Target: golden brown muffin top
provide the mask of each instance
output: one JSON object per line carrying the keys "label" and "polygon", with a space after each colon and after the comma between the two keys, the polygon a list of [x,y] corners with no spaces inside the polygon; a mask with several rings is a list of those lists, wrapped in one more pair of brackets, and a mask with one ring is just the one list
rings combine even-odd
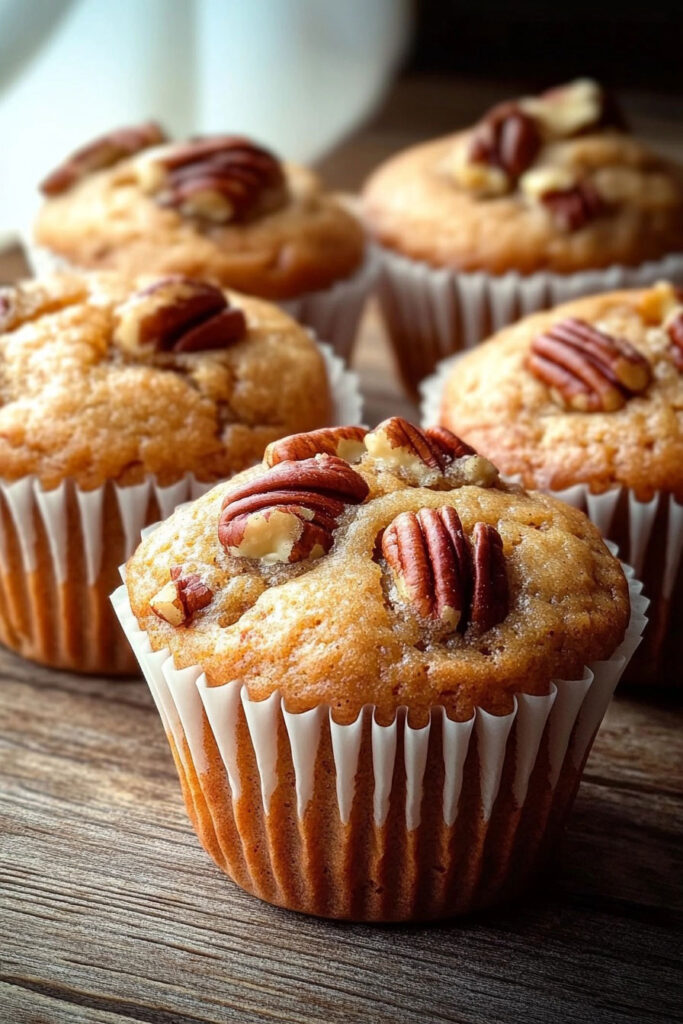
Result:
{"label": "golden brown muffin top", "polygon": [[342,428],[288,440],[267,451],[265,466],[252,469],[179,510],[145,539],[127,565],[126,582],[132,609],[155,650],[168,646],[178,667],[200,664],[212,686],[240,680],[252,699],[264,699],[279,689],[289,710],[301,712],[322,703],[330,706],[337,722],[353,721],[364,704],[376,704],[380,721],[390,720],[398,706],[408,706],[412,723],[424,723],[429,707],[443,704],[451,717],[466,721],[478,705],[497,715],[512,710],[514,693],[546,694],[553,677],[574,678],[591,660],[609,658],[623,638],[629,615],[628,588],[621,568],[585,515],[551,498],[500,485],[496,468],[446,431],[421,432],[395,417],[364,436],[361,428]]}
{"label": "golden brown muffin top", "polygon": [[683,172],[628,135],[599,86],[590,80],[580,80],[536,97],[528,97],[495,106],[474,128],[409,148],[378,167],[364,188],[364,208],[370,228],[381,243],[409,257],[437,266],[499,274],[513,270],[526,274],[543,269],[563,273],[618,264],[633,265],[683,250]]}
{"label": "golden brown muffin top", "polygon": [[114,269],[129,275],[179,273],[266,298],[283,300],[326,287],[356,271],[364,257],[364,235],[358,220],[326,191],[309,170],[281,162],[261,146],[241,137],[216,136],[175,143],[165,141],[161,129],[151,124],[109,133],[72,156],[42,183],[47,198],[35,223],[35,240],[80,267]]}
{"label": "golden brown muffin top", "polygon": [[186,279],[145,277],[129,284],[116,274],[60,275],[0,290],[0,477],[8,482],[33,473],[47,489],[70,477],[87,490],[110,479],[126,486],[155,473],[161,486],[173,483],[190,471],[203,481],[216,481],[254,464],[270,442],[294,430],[309,429],[329,422],[331,399],[323,358],[308,333],[275,306]]}
{"label": "golden brown muffin top", "polygon": [[[493,459],[505,475],[521,474],[525,486],[560,489],[586,482],[596,494],[621,484],[634,489],[641,500],[648,500],[661,489],[683,500],[683,304],[671,285],[661,284],[649,289],[621,291],[580,299],[523,319],[455,361],[442,393],[440,420]],[[615,341],[621,354],[600,359],[591,345],[586,326]],[[618,373],[632,374],[639,370],[643,376],[634,382],[637,390],[618,381]]]}

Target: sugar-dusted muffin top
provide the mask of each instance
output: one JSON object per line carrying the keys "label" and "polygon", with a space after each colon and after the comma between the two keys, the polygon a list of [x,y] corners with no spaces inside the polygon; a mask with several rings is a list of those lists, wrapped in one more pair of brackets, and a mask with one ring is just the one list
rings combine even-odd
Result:
{"label": "sugar-dusted muffin top", "polygon": [[230,136],[216,136],[170,143],[155,124],[114,131],[81,149],[47,177],[41,186],[46,198],[35,224],[35,240],[78,266],[97,269],[114,269],[130,275],[179,273],[266,298],[282,300],[325,287],[352,274],[364,260],[364,235],[359,221],[304,168],[280,162],[275,156],[249,140]]}
{"label": "sugar-dusted muffin top", "polygon": [[506,475],[521,474],[525,486],[559,489],[586,482],[596,494],[620,484],[634,489],[641,500],[648,500],[661,489],[683,500],[683,301],[671,285],[661,284],[649,289],[614,292],[574,301],[523,319],[457,360],[444,385],[439,420],[487,454]]}
{"label": "sugar-dusted muffin top", "polygon": [[144,277],[130,283],[111,273],[55,276],[0,290],[0,478],[9,481],[34,473],[48,490],[69,477],[88,490],[110,479],[129,485],[155,473],[161,486],[173,483],[190,471],[204,482],[222,479],[258,461],[267,445],[279,436],[329,423],[331,399],[323,357],[307,332],[277,308],[267,303],[180,278]]}
{"label": "sugar-dusted muffin top", "polygon": [[380,243],[412,258],[465,271],[483,270],[497,275],[513,269],[525,274],[544,269],[564,273],[619,264],[633,265],[683,250],[683,170],[658,157],[626,132],[617,111],[595,82],[581,80],[535,97],[528,97],[495,106],[471,129],[413,147],[394,156],[375,171],[364,189],[364,208],[368,224]]}
{"label": "sugar-dusted muffin top", "polygon": [[340,723],[354,720],[363,704],[376,704],[380,721],[387,722],[400,705],[410,708],[412,723],[423,722],[431,705],[444,705],[452,718],[467,720],[478,705],[497,715],[512,710],[514,693],[546,694],[552,678],[575,678],[590,661],[609,657],[623,638],[629,615],[628,589],[621,568],[585,515],[551,498],[501,485],[495,467],[442,428],[423,432],[394,417],[367,434],[360,428],[337,428],[284,440],[266,450],[265,465],[252,469],[179,510],[145,539],[127,565],[126,579],[132,610],[155,650],[168,646],[178,667],[201,664],[211,685],[241,680],[252,699],[264,699],[278,689],[292,712],[327,703]]}

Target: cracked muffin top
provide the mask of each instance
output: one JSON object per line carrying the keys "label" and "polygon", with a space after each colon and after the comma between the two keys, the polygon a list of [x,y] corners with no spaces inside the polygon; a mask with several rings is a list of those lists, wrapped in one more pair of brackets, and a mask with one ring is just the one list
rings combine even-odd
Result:
{"label": "cracked muffin top", "polygon": [[178,667],[201,665],[211,686],[241,680],[252,699],[263,700],[278,689],[288,709],[297,713],[326,703],[339,723],[353,721],[364,704],[375,704],[379,721],[387,723],[400,705],[409,707],[412,725],[424,724],[430,707],[443,704],[451,718],[467,720],[478,705],[497,715],[512,710],[515,693],[546,694],[553,678],[576,678],[592,660],[609,658],[621,641],[629,618],[628,588],[621,567],[584,514],[553,499],[501,484],[495,467],[442,427],[424,432],[395,417],[367,433],[362,427],[334,428],[284,439],[267,448],[263,465],[251,469],[178,510],[144,539],[125,569],[131,609],[156,650],[169,647]]}
{"label": "cracked muffin top", "polygon": [[308,430],[329,422],[331,399],[323,357],[308,333],[280,310],[267,303],[179,277],[144,277],[131,283],[113,274],[61,275],[0,290],[0,477],[9,482],[33,473],[48,490],[67,477],[89,490],[110,479],[124,485],[140,482],[149,473],[164,487],[191,473],[203,481],[215,482],[255,463],[270,442],[293,431]]}
{"label": "cracked muffin top", "polygon": [[454,362],[441,395],[439,421],[487,454],[507,476],[520,474],[525,486],[560,490],[578,483],[587,483],[596,494],[621,484],[634,490],[641,501],[650,500],[660,489],[683,501],[683,299],[673,286],[663,283],[647,289],[614,292],[577,300],[519,321]]}
{"label": "cracked muffin top", "polygon": [[132,276],[144,273],[182,274],[269,299],[285,300],[329,286],[358,270],[364,258],[364,233],[358,220],[333,195],[326,193],[313,173],[299,166],[281,163],[275,156],[245,137],[211,136],[180,142],[168,142],[161,128],[153,123],[111,132],[77,151],[43,181],[41,188],[46,198],[35,225],[35,240],[77,266],[95,269],[114,269]]}
{"label": "cracked muffin top", "polygon": [[407,256],[440,267],[499,274],[515,270],[525,275],[543,269],[566,273],[618,264],[633,265],[683,251],[683,170],[661,158],[628,134],[615,105],[594,81],[582,79],[537,96],[523,98],[494,106],[474,128],[412,147],[388,160],[375,171],[364,188],[364,211],[371,230],[382,244]]}

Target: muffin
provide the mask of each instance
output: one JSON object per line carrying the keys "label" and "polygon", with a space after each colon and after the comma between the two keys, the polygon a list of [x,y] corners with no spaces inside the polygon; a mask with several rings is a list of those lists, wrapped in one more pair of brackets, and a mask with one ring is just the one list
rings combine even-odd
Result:
{"label": "muffin", "polygon": [[474,128],[412,147],[387,161],[371,177],[364,190],[364,210],[369,229],[382,247],[382,303],[404,381],[411,390],[445,356],[474,344],[520,316],[584,294],[627,286],[646,285],[667,277],[683,280],[683,171],[655,155],[628,133],[615,105],[594,81],[580,80],[534,97],[527,97],[494,106]]}
{"label": "muffin", "polygon": [[142,526],[169,514],[178,503],[203,492],[207,487],[260,460],[267,445],[284,434],[333,422],[337,405],[353,404],[354,395],[334,359],[331,374],[341,378],[332,396],[324,356],[306,331],[273,305],[179,277],[141,278],[131,283],[112,273],[55,276],[0,290],[0,361],[2,385],[0,412],[0,641],[25,657],[57,667],[110,674],[129,672],[136,667],[107,600],[121,563],[136,547]]}
{"label": "muffin", "polygon": [[112,598],[161,711],[192,822],[205,849],[239,885],[269,902],[318,915],[361,920],[409,920],[466,912],[513,896],[533,875],[566,818],[596,727],[643,626],[642,599],[585,515],[559,501],[500,483],[495,467],[445,429],[424,432],[395,417],[367,433],[361,428],[339,428],[294,436],[269,446],[263,464],[210,491],[149,533],[125,568],[125,583]]}
{"label": "muffin", "polygon": [[546,489],[583,509],[635,568],[652,602],[644,642],[632,663],[628,679],[636,682],[680,683],[680,665],[683,654],[683,566],[681,559],[683,528],[683,299],[669,283],[646,289],[622,291],[581,299],[519,321],[470,353],[446,362],[426,388],[426,419],[453,429],[495,461],[505,475],[520,479],[525,486]]}
{"label": "muffin", "polygon": [[364,233],[359,221],[341,201],[325,191],[311,170],[282,162],[270,152],[245,137],[213,136],[172,143],[157,124],[151,123],[111,132],[73,154],[41,183],[45,200],[34,227],[35,240],[53,264],[55,257],[78,267],[115,270],[133,277],[144,273],[181,274],[276,302],[348,357],[363,305],[374,279],[374,264],[366,255]]}

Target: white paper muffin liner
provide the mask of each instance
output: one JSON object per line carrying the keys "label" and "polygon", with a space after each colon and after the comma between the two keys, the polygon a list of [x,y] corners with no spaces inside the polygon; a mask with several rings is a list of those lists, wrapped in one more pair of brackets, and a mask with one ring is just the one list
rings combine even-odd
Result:
{"label": "white paper muffin liner", "polygon": [[375,247],[367,244],[365,257],[361,267],[352,275],[335,283],[328,288],[308,293],[294,299],[278,302],[279,306],[297,321],[313,329],[318,337],[330,343],[338,354],[347,360],[351,357],[361,318],[367,299],[374,291],[379,271],[380,261]]}
{"label": "white paper muffin liner", "polygon": [[[171,514],[178,504],[199,496],[216,483],[202,483],[189,473],[174,484],[162,487],[152,474],[138,485],[120,486],[111,481],[93,490],[83,490],[69,477],[54,489],[45,490],[34,475],[11,482],[0,480],[0,641],[26,657],[56,667],[106,674],[130,674],[136,671],[136,663],[112,613],[108,597],[117,580],[117,567],[135,551],[143,527]],[[332,425],[358,424],[363,414],[357,376],[327,344],[320,344],[333,398]]]}
{"label": "white paper muffin liner", "polygon": [[675,254],[634,267],[616,265],[600,270],[588,270],[565,275],[549,272],[538,272],[528,275],[511,272],[496,276],[481,272],[458,272],[445,268],[435,268],[380,247],[381,267],[378,282],[378,293],[404,382],[411,391],[415,392],[419,383],[441,360],[454,353],[472,347],[498,330],[526,315],[581,296],[624,288],[648,286],[662,279],[683,284],[683,254]]}
{"label": "white paper muffin liner", "polygon": [[[650,600],[649,625],[643,644],[631,665],[627,677],[629,682],[668,685],[681,684],[681,658],[683,654],[683,629],[675,616],[680,614],[683,585],[683,506],[669,492],[657,491],[650,501],[640,501],[633,490],[621,485],[599,494],[592,493],[588,484],[580,483],[561,490],[542,487],[537,488],[583,511],[606,538],[616,543],[623,558],[632,566],[644,585],[645,592]],[[426,427],[440,423],[442,397],[446,383],[461,354],[442,361],[431,376],[421,383],[421,423]],[[521,482],[518,476],[508,476],[514,482]]]}
{"label": "white paper muffin liner", "polygon": [[[295,320],[313,330],[317,337],[329,343],[343,359],[350,359],[366,301],[375,288],[380,266],[380,259],[375,247],[367,244],[363,263],[352,275],[336,282],[328,288],[306,293],[296,298],[274,303]],[[30,234],[24,234],[23,244],[25,256],[33,275],[38,277],[54,273],[79,269],[75,264],[47,248],[39,246],[30,241]]]}
{"label": "white paper muffin liner", "polygon": [[[365,706],[353,724],[337,725],[327,705],[296,714],[288,712],[278,691],[262,702],[252,701],[240,679],[210,687],[200,665],[177,669],[169,649],[155,651],[132,613],[125,585],[112,594],[113,605],[149,686],[174,753],[190,815],[204,846],[228,874],[250,891],[270,901],[315,914],[373,920],[444,916],[496,901],[509,884],[523,880],[552,831],[557,831],[570,807],[585,759],[619,678],[641,640],[647,603],[632,569],[625,565],[632,613],[624,639],[610,659],[588,665],[580,678],[553,680],[548,696],[517,695],[512,712],[498,717],[479,708],[468,722],[451,721],[442,707],[434,707],[424,728],[412,728],[403,707],[388,726],[377,723],[374,706]],[[435,877],[432,861],[439,854],[441,875]]]}

